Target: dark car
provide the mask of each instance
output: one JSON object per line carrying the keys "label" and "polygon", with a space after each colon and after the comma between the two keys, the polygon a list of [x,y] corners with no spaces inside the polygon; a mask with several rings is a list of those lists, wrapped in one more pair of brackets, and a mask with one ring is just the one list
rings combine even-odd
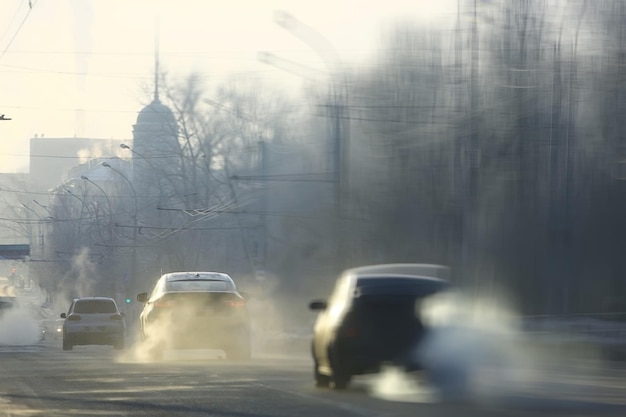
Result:
{"label": "dark car", "polygon": [[41,338],[46,339],[56,340],[62,338],[63,333],[63,329],[64,319],[44,319],[40,321],[41,333],[42,333]]}
{"label": "dark car", "polygon": [[223,349],[228,359],[250,359],[251,352],[250,320],[247,307],[247,303],[242,294],[238,292],[234,281],[228,274],[216,272],[175,272],[163,275],[159,278],[151,294],[143,293],[137,295],[137,300],[146,303],[140,315],[140,331],[147,348],[155,359],[161,358],[164,349]]}
{"label": "dark car", "polygon": [[426,297],[445,290],[448,286],[447,278],[449,271],[447,267],[436,265],[414,264],[384,264],[359,267],[344,271],[339,278],[328,301],[320,300],[311,302],[310,309],[320,311],[315,324],[312,345],[315,383],[319,387],[332,386],[337,389],[345,388],[353,376],[379,372],[382,365],[389,364],[403,367],[408,370],[421,369],[413,353],[426,332],[419,313],[419,302]]}
{"label": "dark car", "polygon": [[1,318],[4,313],[4,312],[9,310],[11,309],[15,306],[16,302],[16,297],[8,296],[0,296],[0,316]]}

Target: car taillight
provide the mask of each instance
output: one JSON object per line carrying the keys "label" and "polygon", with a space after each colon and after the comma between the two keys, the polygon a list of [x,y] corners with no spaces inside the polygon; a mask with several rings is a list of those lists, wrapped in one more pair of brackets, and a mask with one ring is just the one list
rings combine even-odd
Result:
{"label": "car taillight", "polygon": [[229,300],[225,302],[225,304],[231,307],[244,307],[246,304],[245,300]]}
{"label": "car taillight", "polygon": [[356,327],[346,327],[348,328],[344,328],[342,334],[347,337],[356,337],[359,335],[359,331],[358,330]]}
{"label": "car taillight", "polygon": [[81,317],[78,315],[76,314],[72,314],[67,317],[67,320],[72,321],[77,321],[81,320]]}
{"label": "car taillight", "polygon": [[114,314],[110,316],[110,319],[115,320],[122,320],[122,316],[119,314]]}

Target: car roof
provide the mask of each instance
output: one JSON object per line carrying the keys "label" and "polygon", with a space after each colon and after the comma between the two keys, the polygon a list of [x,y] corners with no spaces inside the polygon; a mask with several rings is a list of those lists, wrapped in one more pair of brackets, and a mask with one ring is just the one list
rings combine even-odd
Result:
{"label": "car roof", "polygon": [[233,282],[232,278],[227,274],[219,272],[206,272],[193,271],[189,272],[176,272],[164,274],[164,279],[169,282],[183,280],[191,280],[195,279],[200,280],[209,280],[218,281]]}
{"label": "car roof", "polygon": [[95,300],[105,300],[114,301],[114,299],[110,297],[98,296],[94,296],[92,297],[80,297],[74,298],[73,302],[74,301]]}
{"label": "car roof", "polygon": [[344,274],[350,275],[356,279],[379,278],[386,276],[400,277],[401,276],[407,278],[413,277],[417,279],[437,279],[447,281],[450,275],[450,268],[444,265],[430,264],[404,263],[395,263],[391,264],[383,264],[369,265],[352,268],[345,271]]}

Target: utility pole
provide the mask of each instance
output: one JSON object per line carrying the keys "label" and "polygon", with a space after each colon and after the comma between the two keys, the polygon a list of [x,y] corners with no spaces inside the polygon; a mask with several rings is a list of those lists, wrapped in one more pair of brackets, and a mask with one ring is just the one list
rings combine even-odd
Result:
{"label": "utility pole", "polygon": [[129,295],[138,292],[136,284],[137,262],[137,253],[136,253],[138,233],[138,221],[137,217],[138,215],[137,196],[135,188],[129,178],[119,170],[115,168],[106,162],[102,162],[102,166],[109,168],[121,176],[128,184],[133,194],[134,204],[132,241],[131,268],[130,277],[124,285],[125,293],[125,302],[130,303],[133,298],[129,299]]}
{"label": "utility pole", "polygon": [[[263,184],[263,188],[264,188],[261,199],[260,215],[261,229],[261,238],[259,239],[260,245],[257,256],[262,269],[264,272],[266,270],[268,231],[267,221],[268,203],[268,196],[269,188],[267,180]],[[259,140],[259,175],[263,178],[267,178],[268,172],[267,145],[264,140]]]}
{"label": "utility pole", "polygon": [[464,159],[467,164],[466,184],[463,191],[462,238],[461,269],[460,273],[465,285],[475,286],[476,272],[479,257],[477,241],[477,223],[478,181],[478,169],[479,151],[477,119],[478,113],[478,71],[479,57],[477,17],[477,0],[474,0],[473,5],[470,47],[471,49],[469,85],[469,100],[470,104],[469,115],[469,135],[464,146]]}
{"label": "utility pole", "polygon": [[342,229],[341,219],[344,208],[344,194],[347,190],[347,145],[348,139],[346,122],[344,115],[346,96],[344,92],[345,85],[338,81],[338,69],[340,69],[340,61],[338,53],[330,42],[316,30],[303,23],[287,12],[278,12],[275,16],[275,22],[293,35],[301,40],[315,52],[316,52],[326,67],[329,79],[328,114],[330,121],[329,148],[332,154],[328,161],[332,172],[334,185],[333,200],[336,223],[336,265],[338,269],[342,269],[343,246],[341,242],[345,237]]}

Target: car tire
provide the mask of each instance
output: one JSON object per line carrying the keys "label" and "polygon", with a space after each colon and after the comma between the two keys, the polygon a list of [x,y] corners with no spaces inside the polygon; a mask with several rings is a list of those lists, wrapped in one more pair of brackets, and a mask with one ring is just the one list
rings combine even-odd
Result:
{"label": "car tire", "polygon": [[64,337],[62,343],[62,349],[65,351],[69,351],[73,349],[73,345],[69,339],[70,338]]}
{"label": "car tire", "polygon": [[315,387],[320,388],[326,388],[330,387],[331,379],[330,377],[319,372],[319,363],[315,355],[314,341],[311,345],[311,354],[313,361],[313,373],[314,377]]}
{"label": "car tire", "polygon": [[333,379],[330,376],[322,374],[319,372],[318,365],[317,361],[314,361],[314,375],[315,387],[320,388],[329,388]]}
{"label": "car tire", "polygon": [[345,390],[349,384],[352,376],[341,371],[333,370],[332,383],[332,388],[336,390]]}
{"label": "car tire", "polygon": [[342,390],[346,389],[349,384],[351,380],[352,375],[343,368],[340,361],[335,349],[330,349],[329,354],[330,365],[332,370],[331,383],[331,387],[336,390]]}

